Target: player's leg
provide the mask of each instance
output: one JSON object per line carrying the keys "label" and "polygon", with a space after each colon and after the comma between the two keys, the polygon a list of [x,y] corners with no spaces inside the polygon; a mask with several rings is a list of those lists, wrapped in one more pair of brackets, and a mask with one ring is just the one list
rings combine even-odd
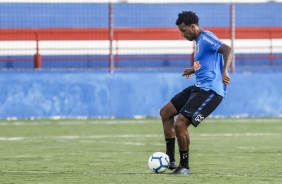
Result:
{"label": "player's leg", "polygon": [[180,154],[180,164],[178,168],[172,174],[190,174],[189,159],[189,152],[190,140],[188,130],[189,125],[192,124],[196,128],[204,118],[205,119],[210,113],[212,113],[221,102],[223,97],[219,95],[212,91],[205,91],[198,88],[194,87],[191,94],[190,98],[181,110],[179,115],[174,125],[176,136],[178,141],[178,145]]}
{"label": "player's leg", "polygon": [[188,130],[189,125],[191,124],[189,119],[184,116],[180,113],[177,118],[174,125],[175,130],[178,144],[180,157],[180,163],[178,167],[172,174],[188,174],[190,173],[189,160],[189,153],[190,139],[189,135]]}
{"label": "player's leg", "polygon": [[165,106],[161,108],[160,113],[160,114],[162,121],[164,132],[165,139],[166,138],[174,138],[175,136],[175,131],[173,126],[174,122],[174,118],[178,113],[176,109],[172,103],[170,102],[168,102]]}
{"label": "player's leg", "polygon": [[166,153],[170,158],[171,163],[170,165],[170,169],[174,169],[178,166],[177,165],[175,161],[175,138],[174,121],[174,117],[179,113],[180,109],[184,106],[188,99],[190,95],[191,91],[191,87],[188,87],[173,97],[170,102],[168,102],[165,106],[161,108],[160,113],[160,114],[162,121],[164,132],[165,139],[166,143]]}
{"label": "player's leg", "polygon": [[177,165],[175,161],[175,131],[173,126],[174,122],[174,116],[178,114],[177,110],[171,102],[169,102],[160,110],[160,114],[162,121],[164,133],[166,145],[166,154],[169,156],[170,160],[170,164],[169,169],[174,169],[178,166]]}

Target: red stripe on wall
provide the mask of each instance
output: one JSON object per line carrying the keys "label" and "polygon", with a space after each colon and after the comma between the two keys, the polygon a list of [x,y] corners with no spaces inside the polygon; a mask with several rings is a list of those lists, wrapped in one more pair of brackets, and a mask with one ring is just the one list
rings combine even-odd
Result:
{"label": "red stripe on wall", "polygon": [[[47,29],[0,29],[0,40],[41,40],[109,40],[109,29],[105,28],[49,28]],[[114,28],[114,40],[177,40],[183,39],[180,32],[177,28]],[[282,38],[282,27],[237,27],[235,33],[236,39],[257,39]],[[207,27],[202,29],[208,30],[214,33],[221,39],[230,39],[230,27]]]}

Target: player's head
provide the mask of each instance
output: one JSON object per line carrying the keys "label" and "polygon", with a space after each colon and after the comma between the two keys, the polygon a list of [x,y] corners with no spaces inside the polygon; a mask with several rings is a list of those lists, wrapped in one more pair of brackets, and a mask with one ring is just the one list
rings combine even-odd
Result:
{"label": "player's head", "polygon": [[190,41],[195,40],[196,40],[199,35],[199,34],[201,30],[199,27],[199,19],[195,12],[189,11],[182,11],[182,12],[178,14],[178,19],[176,20],[176,24],[181,32],[183,37]]}

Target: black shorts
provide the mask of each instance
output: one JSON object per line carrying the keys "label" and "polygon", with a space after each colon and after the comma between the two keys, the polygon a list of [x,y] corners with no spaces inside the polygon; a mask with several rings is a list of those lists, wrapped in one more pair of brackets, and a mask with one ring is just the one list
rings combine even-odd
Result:
{"label": "black shorts", "polygon": [[176,95],[171,99],[171,103],[174,105],[178,112],[179,113],[180,113],[190,120],[194,127],[198,126],[200,122],[213,112],[221,102],[223,98],[223,97],[219,95],[212,90],[206,91],[195,86],[190,86],[181,92]]}

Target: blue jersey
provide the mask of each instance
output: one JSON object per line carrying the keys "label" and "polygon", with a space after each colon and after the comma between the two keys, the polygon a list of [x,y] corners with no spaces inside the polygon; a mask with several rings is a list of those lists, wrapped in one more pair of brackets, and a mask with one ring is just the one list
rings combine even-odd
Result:
{"label": "blue jersey", "polygon": [[195,86],[207,91],[212,90],[218,94],[224,97],[226,92],[226,88],[222,81],[222,71],[224,62],[223,55],[217,52],[219,48],[223,43],[211,32],[207,31],[202,31],[202,32],[196,41],[196,45],[194,55],[194,68],[196,77],[196,81]]}

